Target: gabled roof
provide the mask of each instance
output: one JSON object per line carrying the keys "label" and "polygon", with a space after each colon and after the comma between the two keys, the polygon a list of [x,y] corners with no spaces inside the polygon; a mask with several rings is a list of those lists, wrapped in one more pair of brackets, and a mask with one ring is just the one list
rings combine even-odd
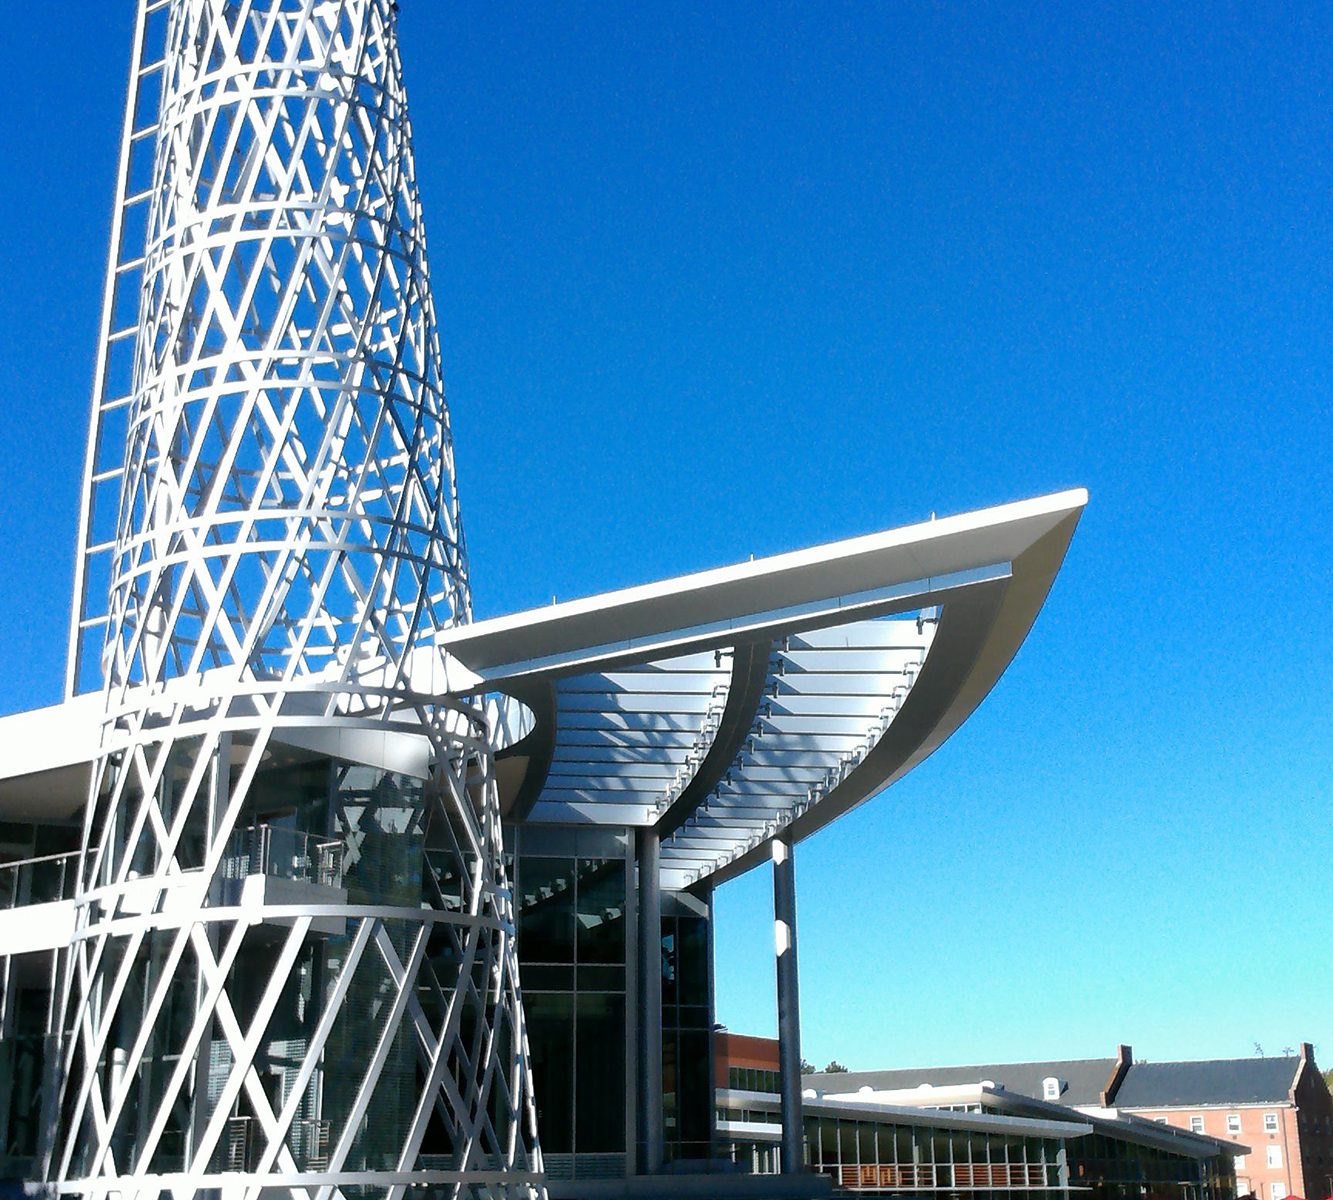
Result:
{"label": "gabled roof", "polygon": [[805,1076],[806,1086],[824,1092],[855,1092],[866,1086],[878,1091],[899,1091],[928,1085],[933,1088],[975,1085],[988,1081],[1011,1092],[1037,1099],[1043,1099],[1043,1081],[1051,1076],[1063,1083],[1058,1103],[1064,1105],[1098,1105],[1117,1064],[1117,1058],[1104,1058],[1021,1063],[919,1068],[827,1074],[817,1073]]}
{"label": "gabled roof", "polygon": [[1267,1058],[1260,1057],[1198,1061],[1133,1063],[1113,1100],[1118,1108],[1141,1108],[1287,1102],[1301,1061],[1297,1056]]}

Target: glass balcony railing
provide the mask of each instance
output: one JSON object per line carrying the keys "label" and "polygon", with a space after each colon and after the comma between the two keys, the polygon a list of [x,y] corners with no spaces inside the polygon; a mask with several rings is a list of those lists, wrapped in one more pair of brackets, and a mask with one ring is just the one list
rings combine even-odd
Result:
{"label": "glass balcony railing", "polygon": [[0,864],[0,911],[74,898],[78,884],[80,851],[23,860]]}
{"label": "glass balcony railing", "polygon": [[267,824],[260,824],[236,831],[233,835],[224,864],[225,878],[238,880],[257,875],[307,882],[329,887],[341,887],[343,882],[343,845],[341,841],[322,838],[299,831]]}
{"label": "glass balcony railing", "polygon": [[[334,887],[343,885],[343,843],[264,823],[238,830],[232,838],[223,867],[226,878],[239,880],[258,874]],[[80,851],[0,863],[0,911],[8,910],[74,898],[78,889]]]}

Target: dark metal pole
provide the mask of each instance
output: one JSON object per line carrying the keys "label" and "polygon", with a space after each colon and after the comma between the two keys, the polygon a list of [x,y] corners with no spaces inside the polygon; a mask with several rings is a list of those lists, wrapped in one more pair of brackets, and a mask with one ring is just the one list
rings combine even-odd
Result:
{"label": "dark metal pole", "polygon": [[641,1161],[640,1174],[656,1174],[661,1170],[664,1154],[664,1100],[663,1093],[661,911],[660,880],[660,840],[655,828],[640,828],[638,832],[638,947],[640,1058],[640,1093],[639,1100]]}
{"label": "dark metal pole", "polygon": [[804,1170],[804,1149],[796,915],[796,902],[793,847],[787,836],[779,835],[772,842],[779,1054],[782,1132],[782,1171],[786,1174],[798,1173]]}
{"label": "dark metal pole", "polygon": [[706,965],[708,985],[708,1009],[707,1073],[709,1093],[709,1137],[708,1156],[710,1160],[717,1158],[719,1146],[717,1129],[716,1080],[717,1063],[716,1050],[716,1023],[714,912],[714,887],[710,879],[694,887],[694,891],[707,905],[706,940]]}

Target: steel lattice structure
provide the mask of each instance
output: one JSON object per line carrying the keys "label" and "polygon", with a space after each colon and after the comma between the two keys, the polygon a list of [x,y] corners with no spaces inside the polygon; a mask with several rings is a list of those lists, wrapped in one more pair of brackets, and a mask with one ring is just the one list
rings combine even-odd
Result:
{"label": "steel lattice structure", "polygon": [[[409,1184],[436,1184],[452,1195],[536,1195],[542,1186],[490,743],[482,710],[450,693],[435,639],[471,614],[438,343],[392,0],[140,0],[87,478],[74,642],[103,629],[104,733],[86,817],[78,931],[66,961],[60,1103],[47,1177],[66,1194],[142,1196],[226,1187],[231,1195],[401,1195]],[[114,539],[98,543],[96,508],[108,493],[117,499]],[[132,347],[129,392],[116,396],[113,359]],[[151,187],[134,191],[134,161],[151,147]],[[138,285],[132,337],[121,313],[125,279]],[[110,562],[105,616],[88,564]]]}

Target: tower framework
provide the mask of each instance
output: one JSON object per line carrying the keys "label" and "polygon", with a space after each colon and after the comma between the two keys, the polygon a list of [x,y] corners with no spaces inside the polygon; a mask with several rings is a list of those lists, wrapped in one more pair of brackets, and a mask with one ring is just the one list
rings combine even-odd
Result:
{"label": "tower framework", "polygon": [[226,1187],[231,1195],[401,1195],[408,1185],[433,1184],[455,1195],[535,1195],[542,1187],[490,739],[483,711],[449,688],[436,640],[471,612],[426,251],[391,0],[140,0],[86,481],[70,691],[88,671],[101,677],[106,713],[85,821],[76,936],[65,961],[60,1084],[46,1174],[63,1193],[136,1196]]}

